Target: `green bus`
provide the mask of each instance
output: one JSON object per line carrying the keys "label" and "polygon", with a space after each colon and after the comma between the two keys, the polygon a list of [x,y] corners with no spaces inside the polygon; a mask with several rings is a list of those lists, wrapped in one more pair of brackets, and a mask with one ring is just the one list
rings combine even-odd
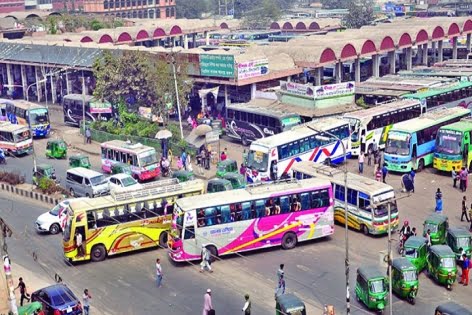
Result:
{"label": "green bus", "polygon": [[461,169],[464,166],[470,169],[472,168],[472,145],[471,141],[472,133],[472,118],[464,118],[460,121],[446,126],[441,127],[437,135],[436,140],[433,163],[434,168],[441,171],[452,171],[453,167],[456,171]]}
{"label": "green bus", "polygon": [[464,117],[470,116],[471,110],[460,107],[455,107],[451,108],[443,108],[427,113],[420,117],[397,124],[388,132],[384,158],[388,170],[399,172],[410,172],[413,168],[420,172],[424,167],[432,164],[436,141],[436,136],[441,127],[460,121]]}

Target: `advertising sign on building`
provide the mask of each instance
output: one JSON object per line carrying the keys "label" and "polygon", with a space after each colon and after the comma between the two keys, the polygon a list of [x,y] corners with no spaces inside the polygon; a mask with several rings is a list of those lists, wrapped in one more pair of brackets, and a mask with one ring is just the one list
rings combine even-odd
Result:
{"label": "advertising sign on building", "polygon": [[306,84],[294,83],[295,82],[280,81],[280,88],[283,93],[299,96],[305,97],[314,98],[314,86]]}
{"label": "advertising sign on building", "polygon": [[90,113],[95,114],[112,113],[112,107],[111,103],[108,102],[92,101],[90,103]]}
{"label": "advertising sign on building", "polygon": [[237,76],[238,80],[242,80],[261,76],[269,73],[269,63],[267,58],[252,61],[242,62],[237,64]]}
{"label": "advertising sign on building", "polygon": [[320,99],[338,97],[353,95],[355,92],[355,82],[347,82],[343,83],[318,86],[314,86],[315,94],[315,99]]}
{"label": "advertising sign on building", "polygon": [[203,76],[219,77],[228,78],[234,78],[235,71],[234,60],[234,56],[230,55],[200,54],[200,75]]}

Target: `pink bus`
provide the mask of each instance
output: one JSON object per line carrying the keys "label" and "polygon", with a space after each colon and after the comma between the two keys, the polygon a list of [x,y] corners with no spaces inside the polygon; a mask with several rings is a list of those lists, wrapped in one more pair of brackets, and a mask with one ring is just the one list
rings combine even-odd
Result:
{"label": "pink bus", "polygon": [[328,180],[311,178],[312,179],[293,180],[250,186],[243,190],[234,190],[177,199],[174,210],[173,225],[169,240],[170,256],[174,261],[188,261],[201,259],[202,246],[206,247],[213,256],[217,256],[275,246],[281,246],[285,249],[294,248],[298,242],[329,236],[334,233],[334,218],[332,186]]}
{"label": "pink bus", "polygon": [[132,143],[119,140],[112,140],[101,144],[101,158],[102,170],[105,172],[112,173],[112,166],[117,163],[124,163],[130,165],[132,172],[132,176],[139,181],[146,181],[158,177],[160,173],[156,150],[154,148],[137,143]]}

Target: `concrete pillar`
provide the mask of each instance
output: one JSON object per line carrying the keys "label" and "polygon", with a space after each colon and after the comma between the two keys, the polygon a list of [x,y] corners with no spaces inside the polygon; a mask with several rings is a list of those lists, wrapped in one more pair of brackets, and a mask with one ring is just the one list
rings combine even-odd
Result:
{"label": "concrete pillar", "polygon": [[188,36],[186,33],[183,37],[183,47],[184,49],[188,49],[189,48],[188,45]]}
{"label": "concrete pillar", "polygon": [[7,72],[7,85],[10,85],[8,88],[9,91],[13,91],[14,87],[12,86],[11,85],[14,85],[14,81],[12,73],[12,65],[8,63],[6,64]]}
{"label": "concrete pillar", "polygon": [[441,40],[439,41],[438,42],[438,62],[442,62],[443,60],[443,41]]}
{"label": "concrete pillar", "polygon": [[342,67],[342,62],[339,61],[339,62],[335,64],[335,82],[337,83],[341,83],[343,78],[342,77],[342,71],[343,65]]}
{"label": "concrete pillar", "polygon": [[257,87],[256,88],[256,83],[252,83],[251,86],[251,100],[255,99],[256,95]]}
{"label": "concrete pillar", "polygon": [[379,55],[373,55],[372,57],[373,65],[373,69],[372,74],[373,72],[373,77],[380,77],[379,60],[380,60]]}
{"label": "concrete pillar", "polygon": [[406,59],[406,68],[407,70],[411,70],[412,68],[412,47],[408,47],[407,49],[406,47],[406,53],[405,51]]}
{"label": "concrete pillar", "polygon": [[182,35],[178,37],[179,42],[179,46],[183,48],[184,48],[184,36]]}
{"label": "concrete pillar", "polygon": [[395,74],[396,72],[396,55],[395,51],[390,51],[392,52],[388,52],[388,58],[390,67],[389,72],[391,74]]}
{"label": "concrete pillar", "polygon": [[355,82],[358,83],[361,81],[361,65],[360,60],[358,57],[355,61]]}
{"label": "concrete pillar", "polygon": [[470,53],[471,47],[471,36],[472,34],[467,34],[466,40],[466,44],[467,52]]}
{"label": "concrete pillar", "polygon": [[53,75],[51,77],[50,75],[51,88],[52,102],[54,105],[57,101],[56,88],[55,76]]}
{"label": "concrete pillar", "polygon": [[436,46],[436,42],[433,41],[432,44],[432,54],[431,52],[432,61],[433,65],[436,61],[436,57],[437,53]]}
{"label": "concrete pillar", "polygon": [[227,89],[227,85],[224,85],[224,94],[225,108],[230,102]]}
{"label": "concrete pillar", "polygon": [[26,94],[27,84],[26,67],[25,65],[21,65],[21,75],[23,91],[23,98],[26,99]]}
{"label": "concrete pillar", "polygon": [[210,43],[210,38],[209,34],[210,36],[209,32],[204,32],[205,40],[205,45],[209,45]]}
{"label": "concrete pillar", "polygon": [[317,86],[321,86],[323,77],[324,70],[323,67],[319,67],[314,71],[316,71],[315,78],[315,85]]}
{"label": "concrete pillar", "polygon": [[71,94],[71,85],[69,79],[68,73],[67,70],[65,74],[66,82],[66,94]]}
{"label": "concrete pillar", "polygon": [[41,100],[42,89],[41,88],[41,84],[37,83],[40,81],[39,72],[40,70],[38,66],[34,66],[35,72],[35,84],[37,92],[37,101],[40,102]]}
{"label": "concrete pillar", "polygon": [[427,66],[428,64],[428,43],[426,43],[422,45],[422,52],[423,50],[422,59],[422,64]]}
{"label": "concrete pillar", "polygon": [[453,44],[452,59],[457,59],[457,50],[458,52],[457,45],[457,41],[458,43],[457,37],[453,37]]}
{"label": "concrete pillar", "polygon": [[171,39],[172,47],[176,47],[177,43],[177,37],[173,36],[175,37],[171,37]]}
{"label": "concrete pillar", "polygon": [[196,39],[197,35],[198,34],[194,33],[192,35],[192,41],[193,47],[191,48],[196,48],[197,43]]}

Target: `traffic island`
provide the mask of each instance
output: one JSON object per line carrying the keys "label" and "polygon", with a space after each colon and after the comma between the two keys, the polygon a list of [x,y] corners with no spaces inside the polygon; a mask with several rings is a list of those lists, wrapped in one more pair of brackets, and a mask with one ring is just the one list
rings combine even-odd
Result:
{"label": "traffic island", "polygon": [[59,194],[48,195],[38,191],[35,186],[25,183],[17,185],[11,185],[4,182],[0,182],[0,189],[7,192],[23,197],[42,202],[48,204],[55,205],[59,203],[63,199],[64,199],[63,195]]}

